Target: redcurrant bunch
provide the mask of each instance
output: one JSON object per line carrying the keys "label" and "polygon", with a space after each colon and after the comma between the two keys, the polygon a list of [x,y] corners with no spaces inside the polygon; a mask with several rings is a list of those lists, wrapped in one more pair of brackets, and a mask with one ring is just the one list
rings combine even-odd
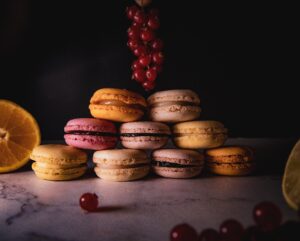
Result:
{"label": "redcurrant bunch", "polygon": [[164,56],[162,52],[163,46],[163,41],[159,38],[157,36],[156,30],[158,30],[160,26],[160,22],[157,9],[148,9],[142,8],[136,5],[131,5],[133,6],[127,7],[126,12],[128,19],[132,21],[132,25],[128,28],[127,32],[129,40],[127,44],[129,48],[137,59],[133,61],[131,68],[132,68],[132,78],[136,81],[141,84],[146,91],[152,90],[155,86],[155,82],[157,78],[158,73],[162,72],[162,67],[164,60]]}

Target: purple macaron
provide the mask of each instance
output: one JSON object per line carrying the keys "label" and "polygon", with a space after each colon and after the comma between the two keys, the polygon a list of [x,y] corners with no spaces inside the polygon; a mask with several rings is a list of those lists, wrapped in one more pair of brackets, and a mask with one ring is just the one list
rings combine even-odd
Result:
{"label": "purple macaron", "polygon": [[90,118],[76,118],[78,119],[73,119],[69,121],[66,125],[64,129],[65,133],[64,137],[67,144],[71,146],[83,149],[95,150],[99,150],[110,149],[115,147],[118,139],[117,136],[117,131],[115,126],[112,122],[105,120]]}
{"label": "purple macaron", "polygon": [[166,144],[171,133],[169,127],[163,123],[155,122],[142,121],[140,122],[131,122],[122,124],[120,128],[120,137],[122,145],[127,148],[134,149],[157,149],[162,147]]}

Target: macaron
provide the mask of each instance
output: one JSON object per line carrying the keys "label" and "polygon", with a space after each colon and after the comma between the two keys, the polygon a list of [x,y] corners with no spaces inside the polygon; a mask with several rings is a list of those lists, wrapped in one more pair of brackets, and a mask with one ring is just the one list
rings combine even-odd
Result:
{"label": "macaron", "polygon": [[149,173],[150,169],[150,161],[145,152],[141,150],[127,149],[116,149],[114,150],[108,150],[96,151],[93,156],[93,162],[97,165],[94,169],[97,176],[104,180],[115,181],[119,182],[130,181],[143,178]]}
{"label": "macaron", "polygon": [[173,127],[173,141],[176,146],[182,148],[192,149],[205,148],[212,148],[217,147],[223,145],[227,138],[227,130],[222,123],[215,121],[193,121],[189,122],[185,122],[176,124]]}
{"label": "macaron", "polygon": [[192,90],[183,89],[181,90],[174,90],[160,91],[153,94],[147,99],[148,103],[150,107],[149,114],[149,118],[154,121],[174,123],[193,120],[197,119],[200,115],[201,110],[200,106],[200,100],[198,95]]}
{"label": "macaron", "polygon": [[147,105],[146,100],[141,95],[134,92],[123,89],[108,88],[104,88],[96,91],[91,98],[89,108],[92,116],[96,118],[104,119],[119,122],[125,122],[136,121],[142,118],[145,112]]}
{"label": "macaron", "polygon": [[211,172],[215,174],[223,175],[236,176],[247,175],[251,173],[255,168],[254,154],[251,148],[244,146],[225,146],[223,147],[216,148],[205,150],[205,154],[207,169]]}
{"label": "macaron", "polygon": [[142,121],[144,122],[131,122],[122,124],[120,128],[120,137],[122,145],[127,148],[134,149],[157,149],[163,147],[167,143],[168,139],[171,134],[170,129],[167,125],[162,123],[156,122]]}
{"label": "macaron", "polygon": [[179,149],[161,149],[155,150],[152,154],[152,168],[155,173],[160,176],[170,178],[191,178],[199,175],[203,169],[204,163],[204,158],[203,154],[193,150]]}
{"label": "macaron", "polygon": [[66,126],[64,128],[65,133],[64,138],[66,143],[71,146],[83,149],[96,150],[110,149],[115,147],[118,139],[117,136],[117,130],[115,126],[112,122],[105,120],[90,118],[76,118],[78,119],[73,119],[67,122]]}
{"label": "macaron", "polygon": [[80,177],[86,172],[87,168],[87,154],[83,151],[70,146],[62,145],[49,144],[47,145],[41,145],[34,148],[31,154],[31,159],[35,161],[32,165],[32,168],[36,175],[38,177],[45,180],[58,181],[62,181],[75,179]]}

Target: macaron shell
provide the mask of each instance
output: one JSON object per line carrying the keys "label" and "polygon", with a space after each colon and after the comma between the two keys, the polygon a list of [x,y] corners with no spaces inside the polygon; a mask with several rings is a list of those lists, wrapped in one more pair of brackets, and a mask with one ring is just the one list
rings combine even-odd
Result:
{"label": "macaron shell", "polygon": [[219,164],[211,163],[207,163],[207,169],[212,173],[220,175],[235,176],[242,176],[251,174],[255,169],[256,166],[254,162],[250,162],[246,163],[239,164],[235,163],[217,163]]}
{"label": "macaron shell", "polygon": [[121,141],[122,145],[126,148],[134,149],[138,149],[147,150],[147,149],[152,150],[156,149],[161,148],[167,144],[168,138],[169,137],[161,137],[149,136],[145,136],[127,137],[121,136]]}
{"label": "macaron shell", "polygon": [[90,118],[78,118],[68,121],[64,129],[65,132],[68,133],[74,131],[79,131],[98,132],[110,133],[114,133],[118,132],[115,126],[112,122],[105,120]]}
{"label": "macaron shell", "polygon": [[209,148],[213,148],[218,147],[223,145],[227,139],[227,134],[196,134],[194,135],[187,135],[173,138],[173,141],[176,146],[180,148],[194,149]]}
{"label": "macaron shell", "polygon": [[95,150],[101,150],[113,148],[116,146],[117,142],[117,137],[109,136],[101,136],[85,135],[65,134],[64,137],[66,143],[71,146],[82,149]]}
{"label": "macaron shell", "polygon": [[120,182],[131,181],[143,178],[144,177],[148,174],[150,170],[150,166],[145,166],[141,167],[132,168],[118,169],[102,169],[98,167],[95,167],[94,169],[97,176],[104,180]]}
{"label": "macaron shell", "polygon": [[178,134],[193,134],[197,133],[201,134],[218,133],[227,133],[227,130],[221,122],[215,121],[189,121],[187,122],[179,123],[173,126],[173,133]]}
{"label": "macaron shell", "polygon": [[100,105],[90,104],[89,107],[91,114],[93,117],[103,119],[110,120],[118,122],[128,122],[140,120],[143,116],[144,112],[139,109],[125,106],[118,106]]}
{"label": "macaron shell", "polygon": [[183,168],[162,167],[161,167],[156,166],[152,167],[154,173],[160,176],[168,178],[175,178],[179,179],[182,178],[182,179],[186,178],[190,178],[198,176],[201,172],[203,168],[202,166],[193,167]]}
{"label": "macaron shell", "polygon": [[133,122],[125,123],[120,126],[120,132],[121,134],[126,133],[146,133],[165,134],[171,134],[170,128],[165,124],[157,122],[144,121],[141,121],[137,122]]}
{"label": "macaron shell", "polygon": [[39,166],[37,162],[32,164],[32,169],[33,169],[37,177],[41,179],[53,181],[61,181],[72,180],[80,177],[85,174],[86,170],[87,170],[87,166],[81,166],[74,168],[63,169],[57,168],[44,168]]}
{"label": "macaron shell", "polygon": [[151,105],[162,102],[173,101],[181,101],[190,102],[196,104],[200,104],[200,100],[199,97],[194,91],[186,89],[175,89],[177,90],[172,90],[160,91],[153,94],[147,99],[148,104]]}
{"label": "macaron shell", "polygon": [[172,105],[166,106],[152,107],[149,111],[149,118],[154,121],[157,121],[171,123],[175,123],[184,121],[188,121],[197,119],[200,115],[202,109],[198,106],[188,106],[174,103]]}

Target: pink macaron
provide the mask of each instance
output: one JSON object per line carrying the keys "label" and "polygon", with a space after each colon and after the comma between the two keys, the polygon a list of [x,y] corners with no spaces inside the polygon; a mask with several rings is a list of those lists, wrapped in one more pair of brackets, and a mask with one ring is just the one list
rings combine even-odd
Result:
{"label": "pink macaron", "polygon": [[117,131],[115,126],[112,122],[105,120],[90,118],[79,118],[68,121],[64,129],[65,133],[64,137],[67,144],[71,146],[83,149],[96,150],[101,150],[114,148],[116,146],[118,138],[117,137]]}
{"label": "pink macaron", "polygon": [[131,122],[122,124],[120,128],[120,137],[122,145],[127,148],[134,149],[157,149],[162,147],[166,144],[171,133],[169,127],[165,124],[157,122],[142,121],[140,122]]}
{"label": "pink macaron", "polygon": [[155,173],[160,176],[170,178],[191,178],[196,176],[200,174],[203,168],[204,164],[204,158],[203,154],[193,150],[181,149],[161,149],[155,150],[152,154],[152,168]]}

